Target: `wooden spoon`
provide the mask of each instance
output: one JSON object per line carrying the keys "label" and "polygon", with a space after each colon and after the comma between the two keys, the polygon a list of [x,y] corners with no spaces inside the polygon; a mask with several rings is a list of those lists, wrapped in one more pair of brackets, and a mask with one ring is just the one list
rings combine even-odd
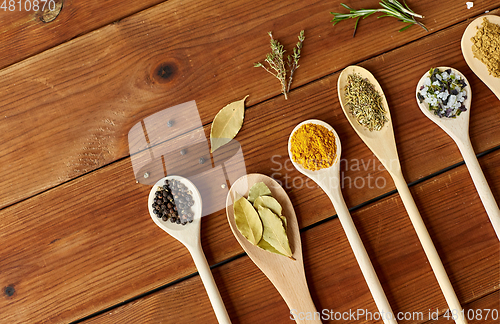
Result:
{"label": "wooden spoon", "polygon": [[480,27],[483,22],[483,18],[487,17],[489,21],[498,25],[500,25],[500,17],[495,15],[484,15],[474,20],[469,24],[464,33],[462,37],[461,43],[462,53],[466,62],[470,68],[476,75],[480,79],[487,85],[496,96],[500,99],[500,78],[495,77],[489,74],[487,67],[479,59],[475,58],[472,49],[473,42],[472,44],[471,38],[475,36],[477,31],[477,27]]}
{"label": "wooden spoon", "polygon": [[[341,145],[340,139],[334,129],[328,124],[322,121],[311,119],[298,124],[291,133],[288,143],[288,150],[290,159],[297,170],[306,176],[310,178],[319,185],[331,200],[340,221],[362,272],[369,289],[373,297],[380,314],[383,315],[384,323],[389,324],[397,323],[393,314],[392,310],[375,271],[354,224],[341,192],[340,181],[340,167]],[[294,133],[304,124],[315,124],[323,126],[335,134],[336,146],[336,157],[334,163],[331,167],[314,171],[309,170],[294,161],[291,151],[291,139]]]}
{"label": "wooden spoon", "polygon": [[[469,124],[471,100],[472,95],[471,91],[470,84],[463,74],[457,70],[449,67],[437,67],[441,71],[451,69],[456,74],[463,78],[467,85],[465,88],[467,95],[464,104],[467,110],[455,118],[441,118],[433,113],[425,102],[421,103],[417,96],[417,102],[422,112],[432,121],[445,131],[456,143],[463,157],[479,195],[489,217],[498,239],[500,240],[500,210],[498,206],[480,166],[470,141],[469,132]],[[427,71],[418,82],[416,90],[416,96],[419,92],[424,80],[429,76]]]}
{"label": "wooden spoon", "polygon": [[[390,111],[383,91],[376,79],[368,70],[358,66],[349,66],[343,70],[338,79],[338,94],[341,105],[345,115],[356,132],[388,171],[395,183],[397,189],[420,241],[441,289],[451,311],[456,311],[458,315],[463,311],[433,243],[430,237],[402,174],[395,141]],[[366,127],[361,126],[348,110],[344,90],[347,84],[347,76],[356,73],[367,79],[375,88],[382,98],[382,104],[385,109],[388,120],[380,131],[374,131],[370,132]],[[467,323],[466,319],[459,317],[455,322],[460,324]]]}
{"label": "wooden spoon", "polygon": [[[202,206],[201,196],[195,185],[187,179],[179,176],[168,176],[159,180],[153,187],[150,192],[148,199],[148,207],[150,215],[156,225],[183,244],[189,251],[193,259],[201,279],[204,285],[213,308],[218,322],[224,324],[230,324],[231,322],[226,310],[218,289],[214,280],[202,249],[200,237]],[[194,214],[193,222],[185,225],[176,224],[169,221],[164,222],[154,214],[152,205],[154,201],[157,188],[165,185],[165,180],[177,180],[183,183],[192,193],[194,204],[191,208]]]}
{"label": "wooden spoon", "polygon": [[[294,315],[296,323],[321,323],[319,318],[312,320],[305,320],[308,314],[314,316],[316,310],[308,289],[303,263],[302,250],[299,228],[293,206],[288,196],[282,187],[273,179],[267,176],[260,174],[250,174],[241,177],[233,184],[227,196],[226,205],[227,217],[232,231],[238,241],[250,258],[271,281],[283,298],[290,310],[291,315]],[[286,230],[294,260],[287,257],[266,251],[250,243],[238,230],[235,223],[233,207],[233,202],[241,196],[247,197],[249,190],[252,185],[259,182],[264,182],[272,192],[272,196],[282,205],[283,213],[287,220],[287,228]]]}

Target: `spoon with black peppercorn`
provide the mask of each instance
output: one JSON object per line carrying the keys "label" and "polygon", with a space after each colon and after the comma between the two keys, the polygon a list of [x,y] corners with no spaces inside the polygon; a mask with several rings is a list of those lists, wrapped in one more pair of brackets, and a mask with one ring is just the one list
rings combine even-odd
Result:
{"label": "spoon with black peppercorn", "polygon": [[[216,316],[219,323],[226,324],[230,324],[231,322],[209,267],[202,249],[200,237],[202,208],[202,201],[200,193],[194,184],[186,178],[179,176],[168,176],[159,180],[153,187],[150,192],[148,199],[148,207],[150,215],[156,225],[162,229],[180,242],[187,248],[191,255],[208,295]],[[177,188],[180,190],[170,189],[182,193],[185,197],[178,194],[177,199],[173,194],[171,199],[167,202],[177,209],[176,204],[180,199],[186,199],[190,195],[192,218],[184,217],[181,215],[166,218],[166,222],[159,216],[158,212],[154,212],[157,198],[157,192],[162,190],[164,186]],[[181,200],[183,204],[185,200]],[[174,221],[170,221],[173,217]]]}

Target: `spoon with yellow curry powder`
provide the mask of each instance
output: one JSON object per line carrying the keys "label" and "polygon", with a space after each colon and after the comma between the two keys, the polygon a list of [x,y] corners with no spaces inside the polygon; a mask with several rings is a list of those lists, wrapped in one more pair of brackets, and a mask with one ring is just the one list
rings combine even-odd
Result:
{"label": "spoon with yellow curry powder", "polygon": [[[402,173],[397,151],[390,112],[387,101],[380,85],[372,74],[367,70],[358,66],[349,66],[343,70],[338,79],[338,94],[340,103],[344,113],[354,130],[387,170],[393,179],[396,187],[410,219],[448,305],[452,314],[464,314],[462,308],[448,277],[444,267],[420,214]],[[376,118],[377,114],[373,108],[374,102],[381,107],[385,118]],[[464,317],[459,315],[454,321],[458,324],[464,324],[468,322]],[[351,75],[359,76],[361,80],[361,85],[353,83]],[[370,130],[366,125],[371,125],[375,118],[377,129]],[[359,90],[371,88],[377,95]],[[353,114],[356,108],[360,111],[358,115]],[[356,98],[367,99],[355,102]],[[351,107],[351,101],[357,107]],[[369,85],[364,84],[366,81]]]}
{"label": "spoon with yellow curry powder", "polygon": [[288,150],[291,161],[297,170],[317,183],[329,197],[333,204],[361,270],[370,290],[380,314],[383,314],[384,323],[389,324],[397,323],[389,303],[361,239],[356,229],[342,195],[340,185],[340,165],[341,145],[338,135],[330,125],[322,121],[311,119],[298,124],[293,130],[288,140]]}

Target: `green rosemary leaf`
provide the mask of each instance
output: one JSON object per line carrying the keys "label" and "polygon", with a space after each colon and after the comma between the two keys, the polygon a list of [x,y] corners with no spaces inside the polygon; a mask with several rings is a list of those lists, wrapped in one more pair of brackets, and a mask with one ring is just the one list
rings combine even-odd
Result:
{"label": "green rosemary leaf", "polygon": [[[414,18],[423,18],[423,16],[417,14],[409,8],[405,1],[403,1],[404,5],[396,0],[381,0],[378,4],[382,7],[378,9],[362,9],[356,10],[343,3],[340,5],[350,11],[347,14],[330,12],[335,17],[330,21],[335,25],[341,21],[352,18],[356,18],[357,19],[354,30],[353,37],[355,34],[358,26],[359,18],[365,18],[377,12],[383,14],[376,18],[387,17],[393,17],[407,24],[413,25],[414,24],[421,26],[424,30],[428,31],[426,27]],[[405,30],[409,27],[406,26],[399,31]]]}
{"label": "green rosemary leaf", "polygon": [[399,32],[401,32],[411,27],[413,25],[411,24],[408,25],[400,29]]}

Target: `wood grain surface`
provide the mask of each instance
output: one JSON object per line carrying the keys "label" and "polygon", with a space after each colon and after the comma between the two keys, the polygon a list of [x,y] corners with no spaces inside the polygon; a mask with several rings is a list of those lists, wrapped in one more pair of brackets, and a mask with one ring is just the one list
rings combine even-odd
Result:
{"label": "wood grain surface", "polygon": [[[262,70],[252,68],[252,63],[264,58],[269,49],[267,32],[271,29],[284,44],[295,44],[297,34],[302,29],[308,30],[300,68],[295,77],[294,87],[316,80],[349,65],[398,47],[424,36],[432,36],[423,40],[422,48],[428,49],[423,56],[438,62],[444,58],[442,50],[453,52],[455,61],[464,62],[459,50],[460,36],[466,26],[465,22],[454,26],[455,34],[430,35],[416,28],[410,33],[399,33],[390,19],[367,19],[362,22],[366,32],[351,40],[352,23],[346,22],[332,28],[330,24],[332,5],[320,1],[268,2],[229,2],[219,7],[206,0],[201,2],[185,2],[169,1],[51,49],[0,71],[0,95],[3,99],[0,115],[3,121],[0,130],[5,135],[0,147],[0,164],[9,166],[0,170],[1,188],[0,206],[6,206],[110,163],[128,155],[127,133],[137,121],[162,109],[196,99],[202,124],[208,124],[220,108],[251,93],[247,102],[250,106],[279,94],[277,80]],[[442,1],[427,8],[423,1],[415,5],[415,10],[428,12],[425,22],[432,31],[438,31],[480,13],[479,6],[470,10],[453,5],[453,1]],[[401,52],[405,66],[425,66],[420,75],[428,68],[420,55],[407,59]],[[210,14],[202,15],[192,10],[193,6]],[[38,177],[28,177],[32,169],[39,172]],[[380,65],[387,58],[383,55],[375,64]],[[431,59],[430,48],[439,53]],[[30,186],[18,180],[29,178]],[[483,5],[492,10],[492,1]],[[401,78],[401,74],[391,73],[393,78]],[[457,50],[453,50],[452,40],[456,41]],[[442,16],[445,7],[450,15]],[[381,37],[373,37],[375,29]],[[290,102],[297,96],[292,92]],[[450,40],[442,43],[443,36]],[[343,44],[341,51],[336,44]],[[448,58],[449,65],[455,62]],[[301,22],[290,25],[290,21]],[[388,69],[384,63],[380,68]]]}
{"label": "wood grain surface", "polygon": [[[419,204],[421,212],[445,266],[458,297],[462,304],[482,305],[481,299],[484,295],[488,302],[484,307],[499,304],[488,295],[498,292],[500,264],[498,257],[500,246],[492,229],[485,229],[486,216],[479,216],[482,205],[478,199],[472,199],[476,194],[473,184],[463,185],[468,176],[467,168],[463,165],[413,187],[412,192]],[[425,314],[424,320],[407,320],[400,323],[423,323],[428,321],[429,309],[439,310],[440,316],[446,308],[446,304],[399,197],[395,194],[352,213],[358,229],[395,313],[417,312]],[[306,274],[312,297],[318,310],[324,309],[335,312],[355,312],[359,309],[374,313],[376,308],[338,219],[334,219],[303,232],[302,238]],[[273,286],[246,256],[212,270],[233,323],[288,323],[290,314],[285,304]],[[215,317],[210,311],[208,299],[204,294],[201,282],[197,276],[92,319],[87,323],[104,323],[133,322],[141,319],[147,322],[182,323],[195,322],[198,317],[207,323],[216,323]],[[483,167],[500,164],[500,151],[480,159]],[[342,320],[343,323],[381,323],[380,321]],[[443,201],[440,193],[443,189],[450,192],[449,201]],[[495,192],[499,194],[500,178],[492,182]],[[326,320],[322,323],[340,322]]]}
{"label": "wood grain surface", "polygon": [[0,69],[57,46],[74,38],[88,33],[112,23],[119,23],[119,20],[162,2],[161,0],[132,1],[107,1],[89,0],[85,1],[65,0],[54,0],[54,7],[59,9],[53,11],[44,9],[41,2],[38,10],[24,11],[35,2],[30,0],[28,5],[23,1],[21,6],[23,10],[19,11],[19,3],[16,1],[15,11],[0,11],[0,39],[2,39],[2,51],[0,51]]}
{"label": "wood grain surface", "polygon": [[[349,207],[359,206],[352,215],[394,311],[426,311],[430,308],[446,308],[440,291],[389,176],[350,127],[339,106],[336,86],[339,70],[350,64],[359,64],[372,72],[381,84],[389,103],[403,172],[408,182],[422,181],[410,188],[461,302],[476,307],[492,305],[499,288],[499,245],[465,166],[447,169],[463,160],[453,141],[419,111],[414,96],[417,81],[430,67],[445,65],[459,69],[470,81],[473,94],[470,127],[471,140],[476,153],[488,153],[479,160],[497,201],[500,200],[500,149],[500,132],[500,102],[468,68],[460,51],[460,38],[470,19],[500,6],[496,1],[476,2],[472,10],[454,1],[412,1],[411,8],[424,14],[429,33],[415,27],[399,34],[400,23],[393,19],[369,17],[361,22],[356,37],[352,38],[353,20],[331,27],[329,11],[341,11],[340,1],[230,2],[216,4],[208,0],[123,2],[67,1],[58,17],[48,24],[40,21],[39,13],[0,13],[0,119],[0,246],[0,323],[58,323],[75,321],[132,299],[137,299],[90,320],[97,322],[169,322],[173,323],[216,322],[198,276],[173,284],[196,271],[187,250],[155,226],[146,209],[149,186],[137,183],[129,151],[129,131],[167,108],[195,100],[201,129],[191,124],[177,140],[200,136],[187,157],[195,159],[208,148],[207,140],[212,119],[220,108],[249,94],[244,125],[236,139],[243,152],[245,172],[266,174],[281,182],[293,202],[300,228],[308,227],[302,234],[306,271],[311,293],[318,309],[376,309],[337,219],[330,219],[336,212],[320,189],[309,183],[289,164],[286,143],[293,126],[306,119],[319,118],[334,126],[342,142],[343,194]],[[270,283],[245,256],[214,268],[215,278],[234,323],[289,321],[286,306]],[[259,69],[252,68],[252,63],[263,59],[269,50],[268,30],[290,50],[301,28],[307,32],[303,53],[288,102],[279,93],[279,81]],[[202,246],[210,264],[222,262],[243,252],[230,231],[223,208],[202,219]],[[212,170],[218,157],[207,155],[210,163],[197,165],[196,173]],[[185,166],[180,158],[173,158],[169,170]],[[140,299],[141,295],[168,284],[172,285]],[[373,6],[369,0],[355,2],[360,8]],[[150,144],[155,151],[172,142]],[[150,175],[152,179],[162,173],[160,166]],[[223,191],[212,194],[214,201],[224,196]],[[264,307],[260,294],[266,295]]]}

